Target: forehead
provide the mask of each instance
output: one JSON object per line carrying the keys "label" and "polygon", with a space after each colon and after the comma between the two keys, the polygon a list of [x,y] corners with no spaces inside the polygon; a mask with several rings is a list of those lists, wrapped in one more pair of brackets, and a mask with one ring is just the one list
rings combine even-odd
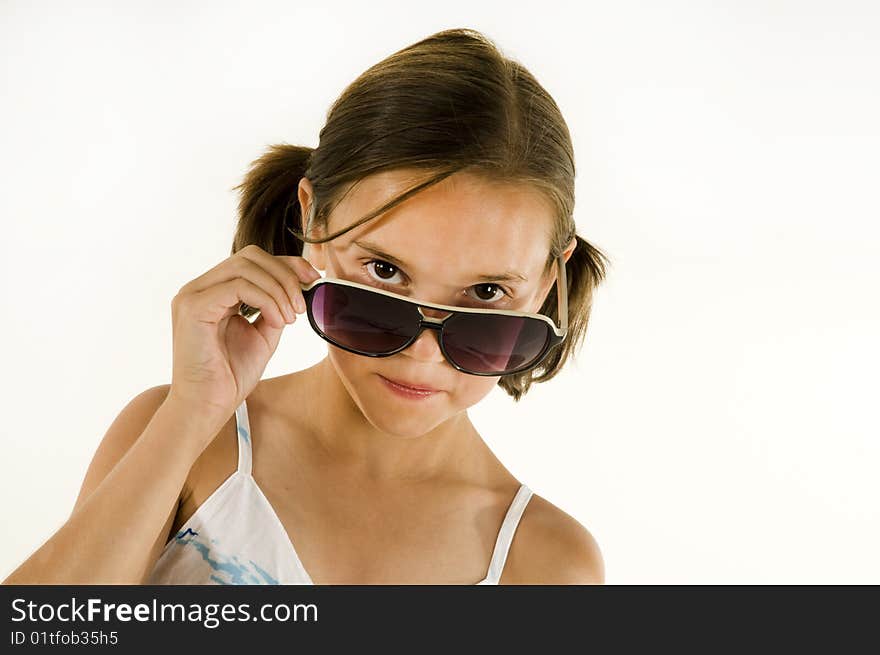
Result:
{"label": "forehead", "polygon": [[[456,173],[436,184],[419,192],[387,212],[334,239],[329,245],[341,253],[364,253],[353,242],[368,241],[407,263],[409,275],[442,276],[455,283],[457,276],[465,277],[504,271],[516,271],[524,274],[531,283],[541,272],[548,254],[553,220],[552,208],[544,195],[530,186],[489,181],[471,174]],[[396,170],[383,172],[363,179],[347,194],[331,214],[329,229],[331,233],[349,225],[424,179],[425,172]]]}

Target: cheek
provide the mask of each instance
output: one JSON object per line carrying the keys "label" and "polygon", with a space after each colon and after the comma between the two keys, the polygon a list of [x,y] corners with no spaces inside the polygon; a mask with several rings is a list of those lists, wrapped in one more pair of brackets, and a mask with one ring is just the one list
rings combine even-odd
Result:
{"label": "cheek", "polygon": [[368,369],[373,358],[368,358],[360,355],[356,355],[338,347],[328,344],[328,353],[330,358],[336,366],[337,370],[351,375],[349,377],[355,375]]}
{"label": "cheek", "polygon": [[460,379],[455,390],[455,396],[457,404],[464,408],[473,406],[490,393],[497,384],[499,377],[492,377],[476,376],[465,374],[460,374]]}
{"label": "cheek", "polygon": [[356,396],[355,390],[368,382],[369,377],[374,369],[375,359],[357,355],[328,344],[328,355],[334,368],[344,385],[352,396]]}

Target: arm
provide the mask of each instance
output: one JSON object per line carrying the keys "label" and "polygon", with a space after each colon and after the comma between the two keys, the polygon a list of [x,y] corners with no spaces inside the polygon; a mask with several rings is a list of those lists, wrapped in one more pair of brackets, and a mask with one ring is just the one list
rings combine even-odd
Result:
{"label": "arm", "polygon": [[111,425],[94,455],[70,517],[48,540],[4,580],[2,584],[140,584],[146,579],[166,542],[175,516],[182,488],[191,467],[209,441],[206,435],[216,434],[222,426],[202,419],[168,399],[168,384],[146,390],[130,401]]}

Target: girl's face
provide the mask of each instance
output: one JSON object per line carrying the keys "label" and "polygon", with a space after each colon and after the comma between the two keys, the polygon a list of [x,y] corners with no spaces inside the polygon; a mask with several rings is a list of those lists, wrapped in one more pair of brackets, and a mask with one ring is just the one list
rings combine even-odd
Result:
{"label": "girl's face", "polygon": [[[548,256],[552,213],[548,202],[530,187],[493,184],[469,174],[456,173],[381,215],[324,244],[309,244],[306,254],[312,264],[329,276],[366,284],[428,302],[473,307],[537,312],[556,278],[554,268],[542,278],[543,266]],[[375,358],[357,355],[328,344],[330,361],[355,404],[374,427],[386,433],[406,437],[421,436],[480,401],[496,386],[499,377],[475,376],[459,372],[444,359],[434,330],[424,330],[410,347],[389,357]],[[418,181],[417,173],[398,170],[383,172],[364,179],[349,192],[330,215],[328,234],[351,224]],[[427,397],[413,398],[396,393],[382,378],[401,381],[438,390]],[[299,197],[305,215],[311,199],[311,186],[305,178],[300,182]],[[442,318],[444,313],[423,309],[426,315]]]}

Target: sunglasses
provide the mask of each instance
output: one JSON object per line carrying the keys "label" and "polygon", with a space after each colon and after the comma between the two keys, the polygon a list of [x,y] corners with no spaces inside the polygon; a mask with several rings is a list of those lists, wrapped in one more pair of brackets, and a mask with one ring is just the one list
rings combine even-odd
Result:
{"label": "sunglasses", "polygon": [[[448,362],[459,371],[478,376],[499,376],[522,372],[537,366],[565,337],[567,330],[567,285],[564,259],[557,257],[557,288],[559,327],[547,315],[505,310],[494,310],[460,307],[417,301],[408,297],[355,282],[333,278],[322,278],[302,287],[310,324],[317,334],[330,343],[349,352],[370,357],[386,357],[402,351],[414,342],[424,329],[436,329],[441,351]],[[422,308],[446,312],[447,316],[438,319],[423,315]]]}

